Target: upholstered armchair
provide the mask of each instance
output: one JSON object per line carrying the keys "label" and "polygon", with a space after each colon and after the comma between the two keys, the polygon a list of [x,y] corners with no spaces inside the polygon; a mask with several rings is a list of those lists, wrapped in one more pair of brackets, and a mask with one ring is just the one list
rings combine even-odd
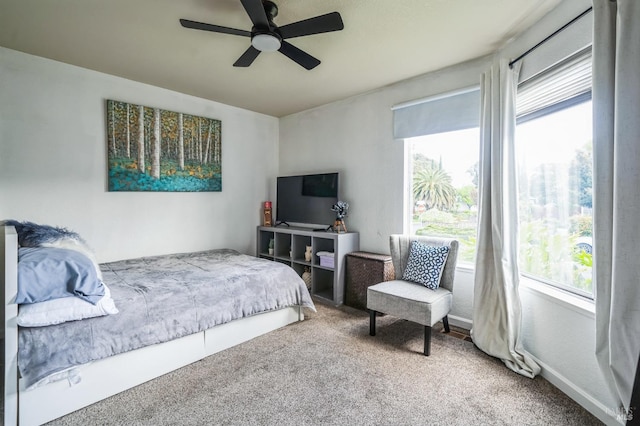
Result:
{"label": "upholstered armchair", "polygon": [[[367,307],[370,312],[370,336],[376,336],[376,315],[380,312],[399,318],[418,323],[424,326],[424,356],[430,355],[431,328],[438,322],[442,320],[446,332],[450,331],[447,316],[452,306],[452,293],[458,249],[458,241],[454,239],[419,236],[397,235],[390,236],[390,247],[395,273],[395,280],[383,282],[369,287],[367,291]],[[414,240],[419,243],[412,247]]]}

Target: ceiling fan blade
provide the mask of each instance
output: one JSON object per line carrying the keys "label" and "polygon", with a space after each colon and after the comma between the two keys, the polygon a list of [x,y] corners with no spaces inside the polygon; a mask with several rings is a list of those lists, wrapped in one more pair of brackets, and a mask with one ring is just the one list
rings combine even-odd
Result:
{"label": "ceiling fan blade", "polygon": [[256,49],[251,45],[232,66],[239,67],[246,67],[250,66],[260,53],[260,51]]}
{"label": "ceiling fan blade", "polygon": [[308,70],[312,69],[319,65],[321,61],[287,42],[283,40],[279,51],[283,54],[303,67]]}
{"label": "ceiling fan blade", "polygon": [[243,6],[250,18],[254,26],[261,28],[269,29],[269,23],[263,4],[261,0],[240,0]]}
{"label": "ceiling fan blade", "polygon": [[340,15],[337,11],[331,13],[300,21],[279,27],[280,34],[285,39],[315,34],[342,30],[344,25]]}
{"label": "ceiling fan blade", "polygon": [[210,24],[193,21],[184,19],[180,19],[181,25],[186,28],[216,32],[249,37],[251,36],[251,32],[243,30],[231,28]]}

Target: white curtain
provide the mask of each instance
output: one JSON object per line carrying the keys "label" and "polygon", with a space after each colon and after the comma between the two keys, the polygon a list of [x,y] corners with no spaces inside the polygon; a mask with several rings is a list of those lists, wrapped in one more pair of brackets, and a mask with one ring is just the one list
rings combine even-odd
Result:
{"label": "white curtain", "polygon": [[602,372],[620,406],[629,407],[635,372],[640,350],[640,0],[593,0],[594,10],[593,81],[594,142],[594,276],[596,295],[596,353]]}
{"label": "white curtain", "polygon": [[481,141],[479,222],[474,290],[473,327],[471,332],[475,345],[488,354],[499,358],[511,369],[525,376],[532,378],[540,372],[540,367],[523,351],[520,339],[521,319],[521,304],[518,291],[519,275],[517,264],[518,249],[517,244],[517,194],[514,146],[515,120],[515,102],[520,62],[511,69],[506,60],[501,60],[482,76],[481,91]]}

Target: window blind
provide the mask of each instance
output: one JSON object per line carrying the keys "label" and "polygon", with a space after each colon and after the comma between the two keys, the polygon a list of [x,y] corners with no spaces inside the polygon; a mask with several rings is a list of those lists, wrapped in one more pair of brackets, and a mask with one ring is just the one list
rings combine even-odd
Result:
{"label": "window blind", "polygon": [[516,103],[516,115],[519,122],[538,117],[556,110],[559,106],[566,107],[568,103],[578,103],[590,98],[592,85],[591,48],[589,47],[519,84]]}
{"label": "window blind", "polygon": [[394,138],[402,139],[470,128],[479,127],[480,105],[480,87],[472,87],[398,105],[393,107],[393,126]]}

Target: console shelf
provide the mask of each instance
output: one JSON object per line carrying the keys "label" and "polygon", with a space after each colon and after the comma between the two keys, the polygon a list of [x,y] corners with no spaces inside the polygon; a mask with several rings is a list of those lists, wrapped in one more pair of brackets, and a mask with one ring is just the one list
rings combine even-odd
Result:
{"label": "console shelf", "polygon": [[[289,265],[301,276],[307,267],[311,273],[311,292],[313,296],[336,306],[340,305],[344,302],[345,288],[345,266],[347,254],[359,250],[359,234],[355,232],[339,233],[323,231],[314,231],[308,228],[294,227],[270,227],[258,226],[257,231],[256,253],[258,257],[280,262]],[[320,259],[316,254],[322,251],[334,253],[333,267],[320,265]],[[305,259],[305,253],[307,245],[312,247],[312,254],[310,262]],[[273,241],[273,253],[269,252],[270,241]]]}

